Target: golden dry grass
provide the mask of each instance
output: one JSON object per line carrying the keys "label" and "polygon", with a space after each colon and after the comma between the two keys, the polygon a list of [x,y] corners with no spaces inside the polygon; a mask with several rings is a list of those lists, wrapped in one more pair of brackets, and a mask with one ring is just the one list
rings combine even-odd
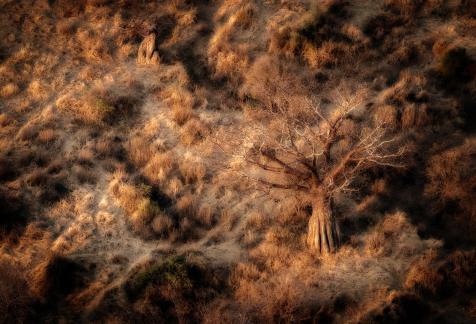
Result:
{"label": "golden dry grass", "polygon": [[[474,61],[474,6],[471,1],[419,1],[397,0],[352,2],[338,1],[289,1],[221,0],[210,3],[183,0],[165,1],[39,1],[23,0],[1,3],[0,18],[0,208],[27,222],[8,232],[0,215],[0,321],[70,321],[78,318],[108,322],[139,322],[151,318],[172,322],[372,322],[373,317],[396,322],[414,319],[402,301],[405,297],[418,307],[424,295],[430,307],[422,321],[432,321],[435,308],[444,320],[448,304],[463,319],[473,313],[474,253],[462,250],[473,246],[475,228],[473,141],[471,131],[475,80],[455,84],[455,89],[444,89],[433,74],[449,50],[461,46]],[[344,117],[339,135],[359,136],[356,123],[367,119],[391,132],[410,134],[419,155],[404,169],[393,171],[384,166],[351,179],[359,190],[348,197],[335,194],[332,208],[343,229],[343,246],[335,255],[321,256],[306,250],[305,239],[313,195],[291,191],[269,190],[249,181],[252,170],[237,171],[237,154],[248,147],[261,122],[266,126],[264,136],[273,135],[282,146],[290,143],[282,123],[271,120],[279,107],[290,107],[299,134],[317,130],[318,122],[301,130],[307,98],[328,118],[333,118],[331,94],[341,80],[369,87],[369,95],[360,112]],[[130,298],[126,291],[133,274],[150,264],[180,253],[187,253],[187,262],[170,263],[166,271],[152,278],[140,295]],[[148,32],[156,32],[160,66],[137,66],[138,47]],[[85,265],[85,283],[62,292],[61,287],[79,279],[68,271],[54,271],[77,262]],[[336,156],[349,150],[349,141],[339,141],[334,148]],[[183,272],[192,277],[193,289],[184,288]],[[48,256],[43,250],[61,251],[65,256]],[[190,255],[203,260],[188,265]],[[463,306],[456,302],[465,297],[470,301]],[[451,287],[441,299],[441,287]],[[217,270],[219,279],[207,276]],[[296,161],[295,168],[307,168]]]}
{"label": "golden dry grass", "polygon": [[181,136],[180,138],[183,144],[188,145],[196,144],[206,138],[206,137],[210,132],[209,127],[203,122],[199,119],[192,119],[187,122],[184,126],[181,131]]}
{"label": "golden dry grass", "polygon": [[179,165],[179,169],[181,173],[184,178],[186,183],[193,183],[202,181],[206,175],[206,166],[201,162],[189,160],[182,160]]}
{"label": "golden dry grass", "polygon": [[156,154],[149,159],[148,158],[147,164],[144,169],[144,175],[154,183],[159,183],[163,182],[168,178],[170,174],[176,167],[176,158],[174,152],[167,152],[165,153]]}

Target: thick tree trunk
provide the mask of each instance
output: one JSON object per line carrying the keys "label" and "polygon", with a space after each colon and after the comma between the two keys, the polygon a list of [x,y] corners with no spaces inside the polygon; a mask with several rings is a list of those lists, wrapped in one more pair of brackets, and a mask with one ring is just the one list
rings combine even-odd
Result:
{"label": "thick tree trunk", "polygon": [[322,195],[318,195],[315,199],[313,205],[312,217],[309,219],[307,241],[309,248],[321,254],[328,254],[336,252],[336,251],[340,245],[340,234],[337,223],[332,213],[331,203],[330,199]]}

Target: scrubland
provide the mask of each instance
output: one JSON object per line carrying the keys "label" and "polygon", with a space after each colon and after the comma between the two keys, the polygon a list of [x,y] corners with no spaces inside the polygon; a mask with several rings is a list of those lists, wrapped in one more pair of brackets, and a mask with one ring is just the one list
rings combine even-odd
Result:
{"label": "scrubland", "polygon": [[[77,0],[0,0],[0,323],[196,323],[475,323],[476,315],[476,2],[469,0],[265,0]],[[313,218],[333,220],[312,230]]]}

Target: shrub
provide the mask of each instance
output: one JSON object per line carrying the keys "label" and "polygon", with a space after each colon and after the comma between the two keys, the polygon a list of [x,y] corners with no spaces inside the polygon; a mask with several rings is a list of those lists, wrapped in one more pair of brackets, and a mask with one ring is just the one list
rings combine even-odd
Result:
{"label": "shrub", "polygon": [[12,83],[8,83],[0,89],[0,97],[5,97],[3,98],[11,97],[19,93],[20,89],[19,88],[16,84]]}
{"label": "shrub", "polygon": [[262,213],[258,212],[251,212],[247,217],[246,224],[246,228],[251,230],[258,231],[262,230],[267,227],[271,223],[271,219]]}
{"label": "shrub", "polygon": [[181,85],[177,83],[175,83],[168,86],[161,92],[161,96],[164,97],[171,109],[172,114],[171,119],[181,126],[185,124],[193,115],[193,107],[195,103],[195,99],[189,91]]}
{"label": "shrub", "polygon": [[476,4],[474,1],[470,0],[460,0],[459,3],[459,5],[457,9],[460,14],[462,15],[466,15],[473,18],[476,18]]}
{"label": "shrub", "polygon": [[[226,273],[222,267],[216,269],[198,255],[194,254],[180,255],[162,255],[160,260],[151,261],[135,270],[129,276],[123,287],[129,302],[134,302],[130,306],[126,321],[131,321],[131,315],[139,315],[137,320],[146,320],[151,317],[156,321],[171,323],[182,323],[189,322],[198,323],[202,322],[209,305],[213,305],[214,299],[222,292],[227,290]],[[114,306],[123,307],[122,303]]]}
{"label": "shrub", "polygon": [[16,229],[23,227],[26,223],[27,216],[27,212],[26,208],[21,199],[20,195],[10,190],[0,186],[0,237],[11,232]]}
{"label": "shrub", "polygon": [[4,157],[0,157],[0,180],[1,182],[5,181],[12,180],[17,177],[18,173],[14,165],[10,159]]}
{"label": "shrub", "polygon": [[49,3],[52,9],[61,14],[62,17],[74,17],[80,15],[84,10],[88,1],[88,0],[71,1],[67,0],[57,0],[53,1],[49,1]]}
{"label": "shrub", "polygon": [[176,209],[185,217],[189,217],[194,218],[196,214],[196,209],[197,203],[196,205],[196,200],[193,195],[189,194],[186,194],[178,199],[176,203]]}
{"label": "shrub", "polygon": [[444,278],[438,271],[437,266],[437,256],[435,251],[430,251],[430,253],[423,256],[415,262],[411,266],[406,276],[404,284],[405,288],[413,290],[417,292],[424,293],[428,292],[434,294],[436,294],[441,288],[442,283]]}
{"label": "shrub", "polygon": [[91,104],[91,106],[93,117],[96,120],[104,121],[112,115],[114,108],[109,102],[102,98],[95,98]]}
{"label": "shrub", "polygon": [[444,292],[447,296],[455,293],[472,291],[476,284],[476,253],[473,251],[465,251],[457,250],[447,256],[438,258],[435,251],[430,251],[430,253],[422,257],[413,264],[410,269],[405,280],[405,287],[419,293],[430,293],[439,298]]}
{"label": "shrub", "polygon": [[87,92],[85,96],[77,94],[68,94],[61,97],[56,101],[57,106],[70,114],[77,120],[83,123],[91,125],[110,125],[132,119],[135,115],[136,110],[142,101],[141,99],[142,85],[132,81],[125,85],[110,86],[106,85],[97,86]]}
{"label": "shrub", "polygon": [[21,127],[17,133],[16,138],[25,141],[31,141],[37,138],[39,127],[36,123],[32,122],[27,122]]}
{"label": "shrub", "polygon": [[66,257],[54,254],[48,257],[37,266],[32,272],[30,287],[36,296],[45,302],[52,301],[65,296],[72,292],[83,284],[83,278],[82,273],[84,269],[81,265]]}
{"label": "shrub", "polygon": [[171,230],[171,226],[164,226],[168,224],[168,220],[160,219],[168,216],[164,215],[159,204],[158,200],[152,187],[142,184],[131,184],[118,177],[111,184],[110,189],[119,205],[123,208],[127,215],[129,224],[131,225],[135,233],[147,239],[151,238],[154,232],[157,234],[163,235],[168,234],[163,232],[166,227]]}
{"label": "shrub", "polygon": [[150,198],[143,198],[137,205],[136,209],[130,217],[130,221],[135,231],[140,234],[144,234],[148,233],[150,224],[157,216],[161,215],[161,211],[159,205],[155,202],[151,201]]}
{"label": "shrub", "polygon": [[172,115],[171,117],[174,122],[181,126],[185,124],[186,122],[192,118],[193,114],[193,110],[189,108],[185,107],[174,107],[172,110]]}
{"label": "shrub", "polygon": [[136,167],[140,168],[146,165],[152,157],[154,153],[153,147],[148,139],[140,136],[136,136],[129,140],[126,146],[126,150],[128,154],[128,156],[131,161]]}
{"label": "shrub", "polygon": [[388,63],[401,67],[408,66],[417,63],[419,56],[419,48],[415,44],[403,42],[394,52],[389,55]]}
{"label": "shrub", "polygon": [[68,173],[59,171],[56,173],[50,174],[48,168],[37,168],[29,174],[28,174],[25,180],[28,185],[33,189],[32,193],[34,194],[35,198],[40,200],[43,203],[52,203],[57,201],[64,197],[69,191],[68,184]]}
{"label": "shrub", "polygon": [[425,0],[385,0],[384,2],[385,6],[389,9],[397,12],[407,17],[411,17],[415,15],[421,7]]}
{"label": "shrub", "polygon": [[173,220],[169,216],[164,214],[159,214],[161,215],[156,215],[151,224],[153,230],[156,234],[164,236],[168,236],[169,234],[173,229],[174,224]]}
{"label": "shrub", "polygon": [[447,17],[450,13],[450,9],[446,0],[425,0],[423,4],[422,9],[425,14],[429,14],[438,16],[443,17]]}
{"label": "shrub", "polygon": [[456,287],[461,289],[464,291],[470,291],[474,289],[476,285],[476,253],[474,250],[466,251],[457,250],[450,255],[447,259],[445,263],[442,267],[442,271],[449,281],[449,287],[451,288]]}
{"label": "shrub", "polygon": [[189,276],[189,267],[185,255],[179,255],[177,256],[171,256],[166,258],[162,261],[156,263],[147,268],[132,275],[125,285],[124,288],[129,298],[134,299],[145,290],[144,289],[150,285],[162,285],[167,284],[176,289],[188,289],[192,288],[192,282]]}
{"label": "shrub", "polygon": [[160,183],[166,180],[168,176],[169,176],[176,166],[176,158],[173,152],[170,151],[165,153],[155,154],[148,162],[144,169],[143,173],[148,179],[154,183]]}
{"label": "shrub", "polygon": [[404,21],[400,17],[392,15],[387,13],[383,13],[370,18],[366,22],[363,30],[366,35],[370,37],[374,44],[375,45],[380,45],[391,33],[393,29],[400,26],[404,24]]}
{"label": "shrub", "polygon": [[40,131],[39,130],[38,136],[38,140],[43,143],[46,144],[48,144],[56,140],[57,136],[54,129],[48,128]]}
{"label": "shrub", "polygon": [[206,169],[205,165],[201,162],[198,162],[189,160],[185,160],[180,163],[179,168],[181,173],[184,178],[186,183],[193,183],[201,181],[206,175]]}
{"label": "shrub", "polygon": [[174,197],[176,197],[183,189],[183,183],[178,177],[174,177],[169,181],[167,189],[170,195]]}
{"label": "shrub", "polygon": [[386,127],[392,128],[394,129],[398,127],[397,113],[397,109],[392,105],[385,105],[377,108],[374,115],[374,119],[376,124],[378,125],[382,125]]}
{"label": "shrub", "polygon": [[73,171],[76,177],[80,183],[85,184],[83,183],[95,184],[97,180],[97,175],[95,171],[94,170],[87,167],[79,166],[73,166]]}
{"label": "shrub", "polygon": [[467,215],[470,221],[471,226],[476,226],[476,206],[473,204],[476,199],[476,189],[475,185],[476,163],[474,157],[476,154],[476,139],[470,138],[465,141],[462,145],[449,149],[433,156],[430,160],[426,169],[427,181],[425,188],[425,192],[426,196],[434,199],[440,203],[440,207],[450,204],[456,203]]}
{"label": "shrub", "polygon": [[12,123],[13,119],[9,115],[4,113],[0,113],[0,126],[4,127],[7,126]]}
{"label": "shrub", "polygon": [[0,323],[19,323],[28,322],[28,319],[34,315],[32,305],[34,300],[30,294],[28,288],[27,280],[21,268],[20,270],[18,265],[14,264],[7,260],[0,259]]}
{"label": "shrub", "polygon": [[350,38],[340,31],[341,25],[340,18],[346,16],[346,1],[330,1],[326,3],[314,6],[310,11],[298,17],[296,22],[288,23],[283,26],[274,26],[275,29],[270,37],[270,41],[268,50],[272,53],[276,52],[290,58],[301,58],[314,68],[325,67],[331,67],[342,62],[350,55],[353,50]]}
{"label": "shrub", "polygon": [[192,119],[186,123],[184,127],[181,131],[181,141],[186,145],[191,145],[196,143],[202,140],[207,136],[209,132],[209,128],[199,119]]}
{"label": "shrub", "polygon": [[401,117],[401,124],[402,128],[409,128],[425,126],[429,123],[429,117],[427,111],[427,105],[419,105],[411,104],[404,107]]}
{"label": "shrub", "polygon": [[56,25],[56,29],[59,34],[64,34],[62,35],[69,36],[74,35],[79,25],[79,21],[75,18],[70,18],[66,19],[60,19]]}
{"label": "shrub", "polygon": [[201,204],[196,214],[195,220],[204,226],[212,226],[215,220],[215,216],[212,207],[208,204],[204,203],[206,204]]}
{"label": "shrub", "polygon": [[393,292],[384,303],[367,314],[358,322],[363,323],[397,323],[420,322],[426,322],[425,319],[432,313],[429,305],[425,301],[415,294],[407,293]]}
{"label": "shrub", "polygon": [[445,52],[439,60],[436,71],[441,78],[447,81],[460,82],[466,82],[474,77],[475,68],[470,66],[474,64],[472,59],[469,57],[465,48],[456,47],[450,49]]}

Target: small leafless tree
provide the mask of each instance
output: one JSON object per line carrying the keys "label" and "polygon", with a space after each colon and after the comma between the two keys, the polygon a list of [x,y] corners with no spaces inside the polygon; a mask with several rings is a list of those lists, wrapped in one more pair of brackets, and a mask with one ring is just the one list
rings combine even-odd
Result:
{"label": "small leafless tree", "polygon": [[312,215],[309,220],[307,238],[307,243],[310,248],[322,254],[334,253],[340,244],[340,232],[333,211],[333,201],[336,193],[347,193],[355,189],[355,178],[364,171],[376,166],[403,167],[402,158],[407,150],[400,140],[400,136],[390,135],[382,125],[371,122],[365,104],[367,95],[365,90],[361,89],[352,90],[349,86],[334,90],[330,102],[324,105],[317,104],[310,99],[302,96],[294,96],[283,88],[273,92],[273,97],[265,102],[265,117],[248,131],[239,155],[247,166],[243,173],[247,177],[265,188],[287,189],[304,192],[312,202]]}

